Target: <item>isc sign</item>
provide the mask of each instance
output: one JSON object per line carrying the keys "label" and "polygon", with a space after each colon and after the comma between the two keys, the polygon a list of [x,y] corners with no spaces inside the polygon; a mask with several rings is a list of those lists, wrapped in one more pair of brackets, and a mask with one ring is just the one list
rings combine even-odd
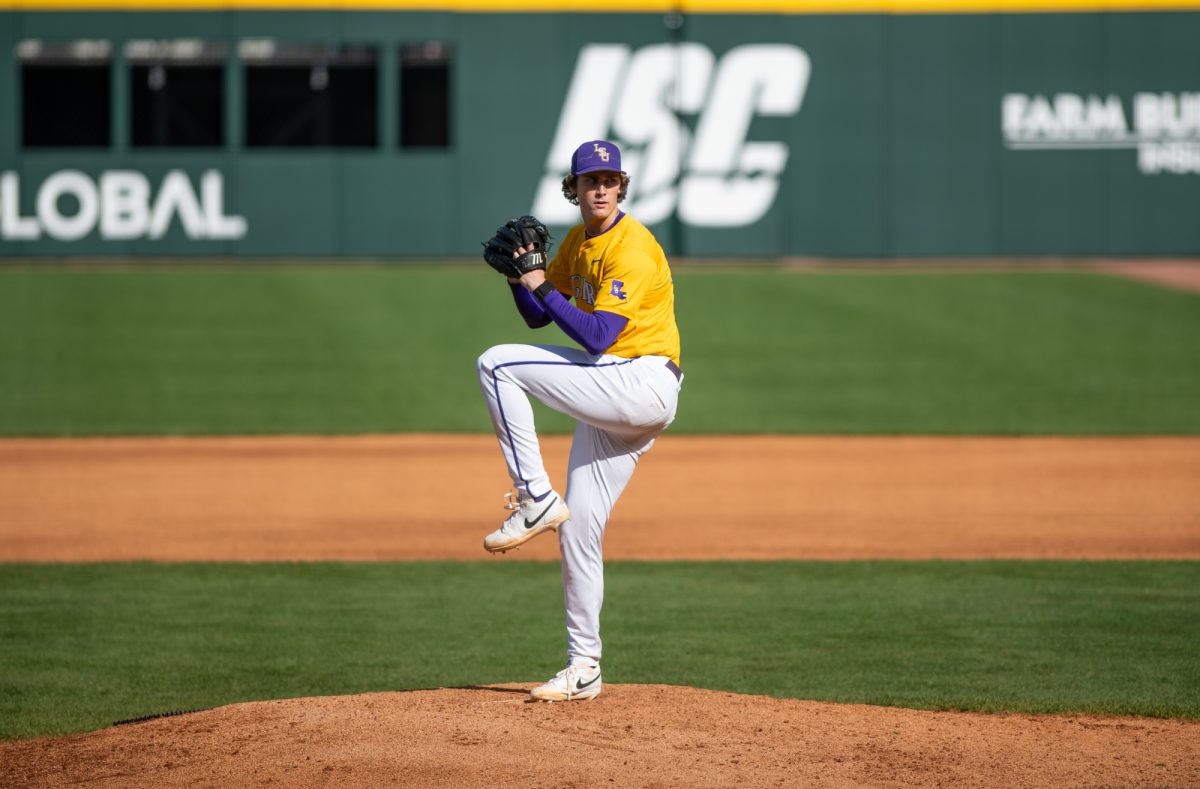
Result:
{"label": "isc sign", "polygon": [[224,214],[224,184],[222,174],[214,169],[201,174],[198,193],[183,170],[171,170],[165,176],[156,194],[152,194],[150,180],[141,172],[129,170],[103,171],[97,182],[79,170],[62,170],[49,175],[38,188],[32,215],[24,214],[20,202],[20,176],[12,171],[0,173],[0,240],[38,240],[44,236],[61,241],[76,241],[98,230],[104,240],[161,239],[176,218],[189,239],[240,239],[246,235],[247,223],[244,217]]}
{"label": "isc sign", "polygon": [[[785,140],[749,140],[749,132],[755,117],[793,117],[800,109],[812,70],[809,56],[791,44],[746,44],[731,49],[718,60],[711,49],[697,42],[677,44],[653,44],[634,51],[620,44],[589,44],[581,50],[534,202],[533,214],[553,224],[568,224],[579,216],[561,196],[563,168],[579,140],[610,139],[622,146],[623,163],[632,180],[628,209],[647,225],[662,221],[675,213],[684,224],[701,227],[743,227],[757,222],[772,208],[790,152]],[[680,119],[681,115],[698,115],[694,132]]]}

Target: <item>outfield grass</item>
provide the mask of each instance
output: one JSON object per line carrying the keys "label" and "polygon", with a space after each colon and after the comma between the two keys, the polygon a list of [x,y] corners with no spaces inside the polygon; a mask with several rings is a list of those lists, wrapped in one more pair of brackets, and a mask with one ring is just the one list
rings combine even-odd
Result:
{"label": "outfield grass", "polygon": [[[937,709],[1061,711],[1200,718],[1200,665],[1196,660],[1200,622],[1200,564],[1183,562],[685,563],[612,562],[607,570],[605,679],[610,682],[683,684],[776,696]],[[562,667],[563,620],[558,563],[182,564],[0,565],[0,739],[91,730],[140,715],[257,699],[540,680]]]}
{"label": "outfield grass", "polygon": [[[416,266],[224,266],[204,268],[0,268],[0,435],[323,434],[425,431],[485,432],[489,427],[474,377],[474,360],[486,346],[500,341],[570,343],[555,327],[529,332],[515,313],[503,284],[483,268]],[[1082,272],[881,274],[801,273],[759,268],[735,272],[688,269],[675,272],[686,381],[675,433],[1200,434],[1200,296]],[[541,413],[545,432],[567,432],[571,424],[558,414]]]}

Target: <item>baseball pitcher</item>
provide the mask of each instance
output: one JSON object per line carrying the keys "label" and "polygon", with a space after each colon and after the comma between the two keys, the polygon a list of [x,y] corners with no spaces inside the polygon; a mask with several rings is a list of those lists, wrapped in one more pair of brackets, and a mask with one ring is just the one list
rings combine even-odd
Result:
{"label": "baseball pitcher", "polygon": [[[484,260],[507,277],[517,309],[532,329],[555,324],[581,348],[546,345],[499,345],[484,352],[477,365],[480,384],[515,491],[507,496],[512,515],[483,541],[486,550],[503,553],[547,531],[558,530],[567,628],[567,668],[531,692],[535,701],[586,700],[600,695],[600,615],[604,591],[602,544],[606,524],[638,461],[674,419],[681,383],[679,335],[675,319],[673,283],[665,253],[647,228],[617,208],[630,187],[617,146],[606,140],[585,141],[572,155],[570,173],[563,181],[563,197],[579,206],[582,223],[571,228],[554,258],[546,262],[551,240],[544,225],[529,215],[508,222],[484,246]],[[552,485],[543,464],[529,395],[576,420],[564,498]]]}

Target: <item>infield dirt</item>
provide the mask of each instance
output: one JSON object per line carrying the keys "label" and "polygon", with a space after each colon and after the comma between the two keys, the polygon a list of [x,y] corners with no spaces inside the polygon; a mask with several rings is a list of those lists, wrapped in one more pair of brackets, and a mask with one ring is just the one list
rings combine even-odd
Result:
{"label": "infield dirt", "polygon": [[[240,704],[63,738],[0,743],[0,783],[7,785],[233,785],[594,786],[1200,786],[1200,722],[1078,716],[984,715],[817,703],[660,686],[609,685],[594,702],[548,705],[524,704],[528,684]],[[1200,558],[1200,438],[688,438],[667,434],[644,460],[609,527],[605,553],[612,558],[670,559],[1051,558]],[[545,538],[505,557],[488,558],[481,538],[500,521],[506,480],[493,438],[479,436],[400,436],[355,438],[0,440],[0,561],[421,559],[460,558],[500,561],[556,558],[556,541]],[[568,439],[554,436],[543,443],[552,477],[562,479]]]}
{"label": "infield dirt", "polygon": [[[745,559],[1200,558],[1200,438],[691,437],[665,435],[644,459],[609,523],[605,557],[617,559]],[[0,561],[213,560],[369,560],[488,559],[481,539],[504,519],[503,496],[510,484],[491,436],[406,435],[322,438],[0,440]],[[564,478],[569,438],[544,438],[543,450],[553,481]],[[556,539],[539,539],[494,561],[557,559]]]}

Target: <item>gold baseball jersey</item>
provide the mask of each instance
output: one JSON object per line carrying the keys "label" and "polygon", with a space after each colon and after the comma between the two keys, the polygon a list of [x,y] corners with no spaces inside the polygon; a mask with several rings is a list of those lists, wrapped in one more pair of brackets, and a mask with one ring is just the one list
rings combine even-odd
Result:
{"label": "gold baseball jersey", "polygon": [[598,236],[587,239],[583,223],[574,227],[568,233],[547,269],[547,277],[557,290],[574,300],[576,306],[589,314],[597,310],[620,315],[628,320],[626,325],[606,353],[628,358],[652,355],[668,357],[678,365],[680,361],[680,339],[674,313],[673,281],[666,257],[661,247],[647,228],[629,215],[621,214],[615,224]]}

